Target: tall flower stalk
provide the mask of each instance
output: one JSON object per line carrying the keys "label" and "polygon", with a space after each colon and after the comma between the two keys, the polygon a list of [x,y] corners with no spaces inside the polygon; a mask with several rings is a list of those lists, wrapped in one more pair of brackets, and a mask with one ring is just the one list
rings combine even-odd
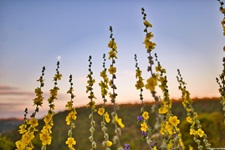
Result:
{"label": "tall flower stalk", "polygon": [[166,69],[164,69],[158,59],[158,57],[156,53],[155,55],[155,60],[157,63],[156,67],[155,68],[156,71],[159,84],[160,85],[158,85],[161,90],[163,94],[162,100],[160,102],[161,105],[158,111],[162,118],[161,121],[161,125],[160,132],[163,136],[162,137],[164,142],[167,143],[167,149],[184,149],[184,146],[181,137],[180,129],[179,129],[178,125],[180,122],[180,121],[172,112],[172,100],[170,99],[168,86],[167,84],[168,82],[166,74]]}
{"label": "tall flower stalk", "polygon": [[60,62],[58,60],[57,63],[56,73],[53,78],[54,86],[50,91],[50,97],[48,98],[49,108],[48,113],[49,114],[45,115],[44,120],[43,118],[45,124],[42,129],[40,135],[40,139],[42,143],[42,145],[41,150],[46,150],[46,146],[51,144],[52,140],[51,133],[52,135],[52,127],[54,126],[53,117],[54,113],[55,115],[55,106],[54,101],[57,100],[57,97],[59,89],[58,85],[58,81],[61,80],[62,74],[60,74],[59,69]]}
{"label": "tall flower stalk", "polygon": [[114,123],[115,129],[115,135],[113,138],[113,143],[116,144],[117,144],[117,149],[119,150],[123,150],[123,149],[120,142],[121,128],[124,128],[124,124],[122,123],[122,119],[118,117],[117,111],[119,108],[117,104],[116,103],[116,99],[117,95],[116,90],[117,88],[115,84],[116,74],[117,69],[115,66],[116,61],[115,60],[117,59],[117,55],[118,51],[117,50],[117,46],[114,38],[113,37],[113,30],[111,26],[110,25],[110,29],[109,29],[111,33],[110,35],[110,39],[111,39],[109,43],[108,42],[108,46],[111,50],[108,52],[109,56],[108,59],[111,60],[111,63],[109,68],[108,71],[111,75],[111,80],[110,78],[109,84],[111,88],[112,91],[109,94],[110,99],[111,97],[111,101],[113,105],[113,112],[111,113],[112,117],[112,122]]}
{"label": "tall flower stalk", "polygon": [[101,94],[103,101],[103,106],[98,109],[98,113],[101,117],[102,116],[101,126],[103,133],[104,137],[104,141],[102,142],[102,146],[105,147],[106,150],[111,150],[110,148],[112,144],[112,143],[109,139],[108,129],[107,128],[106,124],[110,122],[110,118],[108,112],[106,110],[106,101],[107,103],[106,95],[107,97],[109,86],[108,88],[109,80],[107,74],[107,70],[105,66],[106,58],[105,54],[103,54],[103,69],[100,73],[100,77],[101,76],[103,80],[101,81],[100,81],[99,85],[101,89]]}
{"label": "tall flower stalk", "polygon": [[[156,74],[155,74],[153,69],[154,61],[152,56],[152,52],[155,48],[156,44],[155,43],[151,41],[152,37],[154,36],[152,32],[148,31],[149,28],[152,28],[152,24],[146,20],[147,14],[145,12],[144,8],[142,8],[143,19],[143,23],[145,27],[144,32],[146,33],[144,42],[146,50],[147,50],[148,56],[149,65],[147,69],[148,73],[149,71],[151,76],[147,79],[147,84],[146,82],[145,88],[149,90],[151,93],[155,101],[155,110],[158,110],[158,103],[159,99],[157,95],[156,96],[156,92],[155,88],[156,88],[158,83],[157,82],[157,78]],[[156,115],[156,124],[159,124],[159,116],[158,111],[155,111]]]}
{"label": "tall flower stalk", "polygon": [[87,79],[86,93],[89,93],[89,96],[88,97],[90,101],[87,105],[87,107],[90,107],[91,111],[90,116],[89,114],[89,118],[91,121],[91,126],[89,130],[91,134],[91,137],[90,135],[89,139],[91,143],[91,149],[93,150],[97,149],[97,145],[94,139],[95,125],[96,124],[94,120],[94,113],[96,112],[96,108],[94,99],[96,98],[93,91],[93,86],[95,82],[95,79],[92,77],[93,73],[91,68],[92,64],[92,60],[91,62],[92,57],[90,55],[89,57],[89,70],[88,68],[89,74],[87,75],[88,81]]}
{"label": "tall flower stalk", "polygon": [[22,136],[21,140],[17,141],[16,144],[16,148],[19,150],[28,149],[32,149],[34,148],[32,142],[35,136],[34,134],[38,131],[36,127],[38,126],[38,121],[35,117],[37,112],[39,111],[39,107],[41,106],[42,107],[44,97],[43,96],[42,87],[44,87],[44,78],[43,80],[45,68],[44,66],[42,69],[42,74],[37,81],[40,83],[40,86],[35,89],[35,92],[36,96],[33,100],[33,102],[36,107],[34,113],[32,113],[31,117],[30,115],[31,119],[27,119],[27,116],[28,110],[26,107],[24,117],[24,122],[23,124],[19,126],[19,133],[23,135]]}
{"label": "tall flower stalk", "polygon": [[152,135],[154,131],[153,130],[149,124],[148,121],[149,117],[149,113],[145,110],[145,106],[146,106],[144,102],[143,93],[143,89],[144,85],[143,80],[144,80],[142,76],[142,72],[139,66],[138,67],[137,55],[135,55],[134,58],[135,60],[136,74],[135,76],[137,79],[135,86],[137,90],[139,90],[140,93],[139,96],[140,99],[142,104],[140,113],[142,114],[138,116],[137,115],[137,120],[140,125],[141,128],[140,129],[142,133],[143,138],[149,146],[150,148],[151,149],[155,147],[156,148],[155,144],[153,140]]}
{"label": "tall flower stalk", "polygon": [[76,143],[75,139],[73,137],[73,130],[75,127],[75,122],[77,118],[76,114],[77,114],[75,107],[73,107],[73,100],[75,96],[75,94],[73,92],[73,86],[72,79],[72,75],[70,75],[69,78],[70,85],[70,89],[67,92],[67,94],[70,94],[70,101],[67,102],[66,107],[68,111],[69,111],[67,116],[66,117],[66,124],[69,125],[70,125],[70,129],[68,131],[68,137],[66,143],[67,144],[69,149],[71,150],[75,150],[74,146]]}
{"label": "tall flower stalk", "polygon": [[[219,76],[219,78],[216,78],[216,80],[219,86],[219,91],[221,96],[220,99],[220,103],[222,104],[224,115],[224,123],[225,121],[225,57],[223,57],[223,68],[222,72]],[[225,8],[223,7],[224,3],[225,2],[223,2],[219,0],[218,0],[220,4],[220,11],[223,13],[224,17],[222,21],[221,22],[223,29],[223,34],[225,37]],[[224,51],[225,53],[225,45],[223,49]]]}
{"label": "tall flower stalk", "polygon": [[[194,136],[194,140],[198,145],[198,149],[202,150],[203,148],[210,149],[211,144],[208,141],[207,136],[203,130],[199,120],[198,119],[198,115],[196,111],[194,109],[192,105],[192,99],[190,98],[190,94],[188,90],[186,88],[186,84],[183,79],[179,70],[178,69],[178,73],[177,80],[179,84],[179,87],[178,87],[182,94],[182,99],[181,97],[183,107],[184,107],[187,113],[186,121],[190,124],[190,135],[192,135]],[[205,148],[201,145],[201,140],[204,142],[205,146]]]}

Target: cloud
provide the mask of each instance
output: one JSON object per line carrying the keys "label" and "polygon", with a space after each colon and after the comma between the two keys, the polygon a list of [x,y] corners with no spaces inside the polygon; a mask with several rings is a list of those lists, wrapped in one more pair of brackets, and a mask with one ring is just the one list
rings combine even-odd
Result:
{"label": "cloud", "polygon": [[19,88],[11,86],[4,85],[0,85],[0,91],[11,90],[15,90],[19,89]]}
{"label": "cloud", "polygon": [[20,89],[19,88],[14,86],[0,85],[0,96],[6,95],[13,96],[13,95],[16,96],[20,95],[23,96],[24,95],[28,96],[32,96],[35,94],[32,92],[28,92],[20,91]]}

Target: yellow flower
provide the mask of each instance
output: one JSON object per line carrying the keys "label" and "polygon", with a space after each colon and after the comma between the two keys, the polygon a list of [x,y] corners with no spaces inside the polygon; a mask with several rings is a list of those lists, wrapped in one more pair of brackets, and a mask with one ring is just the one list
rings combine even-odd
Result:
{"label": "yellow flower", "polygon": [[166,131],[171,135],[173,134],[173,127],[167,120],[165,127]]}
{"label": "yellow flower", "polygon": [[41,96],[37,97],[33,99],[35,105],[37,105],[42,106],[43,102],[43,99],[45,99]]}
{"label": "yellow flower", "polygon": [[75,121],[77,117],[76,116],[77,113],[75,109],[74,110],[70,112],[71,118]]}
{"label": "yellow flower", "polygon": [[51,144],[51,140],[52,138],[47,130],[43,129],[40,134],[40,140],[42,141],[42,145],[45,146],[46,145],[50,145]]}
{"label": "yellow flower", "polygon": [[52,114],[48,114],[44,117],[44,121],[47,125],[51,120],[52,118]]}
{"label": "yellow flower", "polygon": [[142,131],[146,132],[148,128],[147,124],[144,122],[142,123],[141,124],[141,131]]}
{"label": "yellow flower", "polygon": [[109,147],[112,145],[112,142],[108,140],[107,142],[106,140],[106,146]]}
{"label": "yellow flower", "polygon": [[159,108],[159,114],[164,114],[168,112],[168,109],[165,105]]}
{"label": "yellow flower", "polygon": [[157,80],[153,77],[151,77],[147,80],[147,84],[145,86],[147,90],[148,88],[151,92],[155,91],[155,88],[157,84]]}
{"label": "yellow flower", "polygon": [[140,79],[136,82],[135,87],[138,89],[140,89],[144,87],[143,79],[140,77]]}
{"label": "yellow flower", "polygon": [[122,123],[122,119],[120,117],[119,119],[117,114],[115,117],[115,120],[121,128],[124,128],[126,126]]}
{"label": "yellow flower", "polygon": [[73,101],[68,101],[66,105],[64,106],[69,110],[71,110],[73,106]]}
{"label": "yellow flower", "polygon": [[107,123],[111,122],[110,121],[109,115],[107,111],[104,115],[104,118]]}
{"label": "yellow flower", "polygon": [[27,130],[26,129],[27,125],[25,124],[23,124],[19,126],[19,133],[22,134],[26,132]]}
{"label": "yellow flower", "polygon": [[222,13],[225,13],[225,8],[224,8],[220,10]]}
{"label": "yellow flower", "polygon": [[55,73],[54,80],[61,80],[62,74],[58,73],[56,75]]}
{"label": "yellow flower", "polygon": [[145,39],[144,43],[145,45],[146,50],[147,48],[147,52],[149,52],[154,49],[155,49],[156,44],[153,42]]}
{"label": "yellow flower", "polygon": [[30,119],[28,125],[29,123],[31,127],[34,128],[37,126],[38,126],[38,120],[33,117],[32,116],[31,121]]}
{"label": "yellow flower", "polygon": [[66,117],[66,124],[69,125],[71,124],[71,116],[68,114]]}
{"label": "yellow flower", "polygon": [[150,40],[153,36],[154,38],[154,36],[152,32],[150,32],[146,33],[145,41],[146,40]]}
{"label": "yellow flower", "polygon": [[144,113],[143,111],[142,117],[146,120],[150,119],[149,118],[149,113],[145,111]]}
{"label": "yellow flower", "polygon": [[98,114],[101,116],[104,114],[105,110],[102,106],[101,108],[98,109]]}
{"label": "yellow flower", "polygon": [[196,135],[196,131],[194,129],[190,129],[190,135]]}
{"label": "yellow flower", "polygon": [[71,148],[73,147],[74,144],[75,146],[76,142],[73,137],[68,137],[66,143],[70,149]]}
{"label": "yellow flower", "polygon": [[180,122],[180,120],[176,118],[178,117],[176,116],[171,116],[169,117],[169,121],[175,128]]}
{"label": "yellow flower", "polygon": [[117,46],[115,41],[113,40],[111,40],[108,44],[108,45],[109,48],[113,48],[115,51],[117,48]]}
{"label": "yellow flower", "polygon": [[15,143],[16,145],[17,150],[24,150],[26,146],[24,143],[25,142],[19,141],[18,141]]}
{"label": "yellow flower", "polygon": [[189,146],[189,150],[193,150],[193,148],[190,144]]}
{"label": "yellow flower", "polygon": [[170,150],[173,148],[173,142],[174,141],[170,140],[167,146],[167,149]]}
{"label": "yellow flower", "polygon": [[157,147],[155,146],[154,145],[153,150],[157,150]]}
{"label": "yellow flower", "polygon": [[189,117],[186,117],[187,122],[192,123],[193,122],[192,118],[188,116]]}
{"label": "yellow flower", "polygon": [[115,58],[117,59],[117,55],[116,51],[114,51],[112,50],[108,52],[109,56],[108,59]]}
{"label": "yellow flower", "polygon": [[152,24],[146,20],[145,19],[144,24],[146,27],[152,27]]}
{"label": "yellow flower", "polygon": [[205,132],[201,129],[198,129],[197,132],[198,136],[203,137],[204,133]]}
{"label": "yellow flower", "polygon": [[138,69],[137,71],[136,69],[136,78],[140,77],[142,72],[142,71]]}
{"label": "yellow flower", "polygon": [[100,76],[103,78],[107,78],[106,70],[102,70],[104,71],[100,72]]}
{"label": "yellow flower", "polygon": [[110,74],[115,74],[116,72],[116,67],[113,67],[111,64],[110,67],[108,70]]}

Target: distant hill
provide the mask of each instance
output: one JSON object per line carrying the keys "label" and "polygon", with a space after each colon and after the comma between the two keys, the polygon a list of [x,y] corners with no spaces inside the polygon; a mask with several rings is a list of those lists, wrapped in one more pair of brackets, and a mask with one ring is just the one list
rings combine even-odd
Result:
{"label": "distant hill", "polygon": [[[122,144],[129,143],[134,150],[147,149],[147,145],[145,143],[142,139],[142,137],[139,126],[136,119],[139,114],[140,116],[140,110],[141,104],[124,104],[120,105],[120,109],[118,112],[119,115],[123,120],[125,127],[122,131],[121,142]],[[89,129],[90,127],[90,121],[88,117],[90,110],[85,107],[81,107],[76,109],[78,114],[77,116],[76,127],[73,134],[77,142],[76,149],[83,150],[90,149],[90,143],[88,139],[90,135]],[[66,146],[65,141],[67,137],[68,127],[65,122],[65,117],[68,112],[64,111],[56,114],[54,117],[53,137],[52,145],[46,149],[54,150],[61,150],[67,149]],[[193,106],[198,113],[201,119],[201,113],[205,118],[211,115],[204,115],[205,113],[210,114],[217,112],[217,116],[223,116],[222,111],[222,107],[218,98],[213,99],[195,99]],[[178,118],[183,122],[179,124],[182,127],[183,131],[187,129],[185,122],[186,113],[182,105],[179,101],[174,101],[172,110],[174,114],[178,116]],[[96,114],[94,118],[97,124],[96,125],[95,139],[96,139],[98,146],[98,150],[104,149],[101,147],[101,143],[103,140],[103,135],[101,129],[100,123],[102,118]],[[18,133],[18,127],[3,134],[13,141],[20,139],[20,135]],[[35,149],[39,150],[41,143],[38,136],[34,141]],[[150,118],[149,123],[154,126],[155,118],[154,113],[150,113]],[[110,124],[108,128],[111,139],[114,135],[113,126]],[[146,110],[151,112],[151,103],[146,104]],[[43,125],[43,122],[41,119],[39,123],[39,132]],[[106,111],[112,112],[112,106],[108,106]],[[219,136],[225,137],[225,133],[221,132]],[[225,143],[225,139],[220,138],[220,142]],[[203,120],[203,123],[207,124],[207,118],[206,121]],[[209,140],[215,138],[213,137],[209,137]],[[223,119],[218,120],[223,122]],[[222,127],[225,126],[222,122]],[[218,136],[217,134],[212,136]],[[216,146],[222,146],[217,144]]]}
{"label": "distant hill", "polygon": [[0,134],[7,131],[11,130],[17,127],[24,122],[23,121],[23,120],[15,118],[10,118],[6,119],[0,119]]}

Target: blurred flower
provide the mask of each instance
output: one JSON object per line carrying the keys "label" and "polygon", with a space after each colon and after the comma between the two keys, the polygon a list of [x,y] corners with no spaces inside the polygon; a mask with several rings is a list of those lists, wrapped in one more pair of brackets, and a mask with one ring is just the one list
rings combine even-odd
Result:
{"label": "blurred flower", "polygon": [[128,144],[123,145],[125,146],[124,150],[130,150],[130,145]]}
{"label": "blurred flower", "polygon": [[144,24],[146,27],[152,27],[152,24],[146,20],[145,19]]}
{"label": "blurred flower", "polygon": [[144,111],[142,115],[142,117],[146,120],[150,119],[149,118],[149,113],[146,111]]}
{"label": "blurred flower", "polygon": [[157,86],[157,81],[154,77],[150,77],[147,81],[147,82],[145,86],[147,90],[148,88],[151,92],[155,91],[155,87]]}
{"label": "blurred flower", "polygon": [[203,137],[204,133],[205,132],[201,129],[199,129],[198,128],[197,133],[200,137]]}
{"label": "blurred flower", "polygon": [[142,131],[142,135],[145,136],[147,136],[147,132]]}
{"label": "blurred flower", "polygon": [[148,128],[147,124],[144,122],[142,123],[141,124],[141,131],[142,131],[146,132]]}
{"label": "blurred flower", "polygon": [[98,114],[101,116],[104,114],[105,110],[102,106],[101,108],[98,109]]}
{"label": "blurred flower", "polygon": [[112,65],[110,65],[110,68],[108,70],[110,74],[115,74],[116,72],[116,67],[115,67]]}
{"label": "blurred flower", "polygon": [[141,116],[137,116],[137,120],[140,121],[142,121],[144,118]]}
{"label": "blurred flower", "polygon": [[104,115],[104,118],[107,123],[111,122],[110,121],[109,115],[107,111]]}
{"label": "blurred flower", "polygon": [[176,116],[171,116],[169,117],[169,121],[175,128],[180,122],[180,120],[176,118],[178,117]]}
{"label": "blurred flower", "polygon": [[108,140],[107,142],[106,140],[106,146],[109,147],[112,145],[112,142]]}
{"label": "blurred flower", "polygon": [[66,143],[70,149],[71,148],[73,147],[74,144],[75,146],[76,142],[73,137],[68,137]]}
{"label": "blurred flower", "polygon": [[120,117],[119,119],[117,114],[115,117],[115,120],[121,128],[124,128],[126,126],[122,123],[122,119]]}

